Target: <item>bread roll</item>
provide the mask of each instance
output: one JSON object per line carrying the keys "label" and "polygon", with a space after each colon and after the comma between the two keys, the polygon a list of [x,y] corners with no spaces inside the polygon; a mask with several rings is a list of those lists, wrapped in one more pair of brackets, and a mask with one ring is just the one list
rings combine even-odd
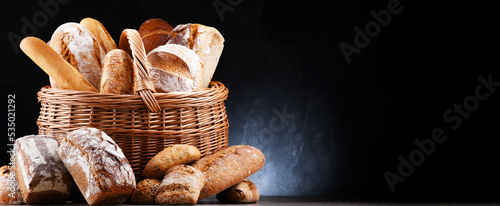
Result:
{"label": "bread roll", "polygon": [[179,45],[171,44],[167,44],[156,48],[147,55],[147,60],[150,64],[150,77],[153,81],[157,92],[184,92],[201,89],[203,80],[202,75],[202,63],[198,55],[188,48]]}
{"label": "bread roll", "polygon": [[201,200],[216,194],[240,182],[262,168],[265,162],[265,157],[259,149],[248,145],[239,145],[233,146],[221,150],[213,154],[203,157],[203,158],[191,165],[202,172],[206,178],[205,185],[200,194],[199,200]]}
{"label": "bread roll", "polygon": [[132,168],[119,147],[105,132],[95,128],[84,127],[68,133],[62,142],[59,148],[59,155],[73,177],[78,187],[84,196],[88,204],[92,205],[109,204],[119,204],[124,202],[132,193],[136,186],[135,177]]}
{"label": "bread roll", "polygon": [[162,178],[167,170],[176,165],[183,164],[189,164],[200,159],[201,155],[200,151],[195,147],[190,145],[184,144],[176,144],[168,147],[163,150],[153,157],[144,168],[143,175],[146,178],[155,178],[159,179]]}
{"label": "bread roll", "polygon": [[72,185],[71,177],[61,160],[58,154],[58,144],[55,138],[51,136],[37,135],[29,135],[16,140],[14,145],[15,153],[15,171],[17,180],[25,203],[28,204],[64,204],[69,197]]}
{"label": "bread roll", "polygon": [[81,91],[88,91],[97,92],[98,90],[75,68],[66,61],[48,45],[40,39],[35,37],[26,37],[21,41],[20,46],[21,50],[29,57],[46,73],[58,84],[60,88],[65,89],[71,89]]}
{"label": "bread roll", "polygon": [[205,177],[202,172],[190,166],[186,165],[178,165],[171,168],[165,175],[160,186],[158,194],[156,197],[156,203],[161,204],[196,204],[200,193],[200,191],[203,186],[205,181]]}
{"label": "bread roll", "polygon": [[254,183],[247,179],[244,179],[244,180],[217,194],[216,197],[220,202],[225,203],[255,203],[259,201],[260,195]]}
{"label": "bread roll", "polygon": [[101,64],[106,54],[106,53],[88,29],[81,25],[76,23],[65,23],[58,27],[51,37],[50,46],[65,60],[76,69],[96,88],[100,88],[100,82],[102,74],[102,68]]}
{"label": "bread roll", "polygon": [[0,169],[0,205],[16,205],[21,204],[23,203],[21,194],[18,183],[15,176],[15,172],[11,171],[11,167],[6,165],[7,166],[2,166]]}
{"label": "bread roll", "polygon": [[96,20],[92,18],[85,18],[80,21],[80,24],[87,28],[90,31],[101,46],[106,54],[110,52],[111,50],[116,49],[117,49],[117,46],[115,42],[111,36],[103,25],[103,24]]}
{"label": "bread roll", "polygon": [[136,204],[147,204],[149,205],[156,204],[156,200],[155,199],[157,195],[158,191],[161,181],[157,179],[144,179],[137,184],[136,188],[131,197],[132,202]]}
{"label": "bread roll", "polygon": [[109,52],[104,59],[103,64],[103,71],[100,86],[100,93],[126,94],[131,94],[133,89],[133,62],[128,53],[123,50],[119,49],[114,49]]}
{"label": "bread roll", "polygon": [[147,54],[152,50],[159,46],[166,44],[169,39],[171,38],[172,32],[173,27],[167,22],[161,19],[157,18],[153,18],[145,21],[141,25],[138,32],[142,38],[145,48]]}
{"label": "bread roll", "polygon": [[166,43],[173,44],[178,44],[192,49],[195,53],[199,55],[203,63],[203,88],[207,88],[215,71],[224,46],[224,39],[218,30],[212,27],[206,26],[199,24],[185,24],[181,25],[177,25],[172,31],[172,38]]}

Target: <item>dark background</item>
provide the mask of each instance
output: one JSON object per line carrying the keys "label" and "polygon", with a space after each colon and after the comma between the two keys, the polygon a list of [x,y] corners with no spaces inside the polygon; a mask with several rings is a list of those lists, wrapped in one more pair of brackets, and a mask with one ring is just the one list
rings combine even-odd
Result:
{"label": "dark background", "polygon": [[[48,42],[55,28],[66,22],[77,22],[86,17],[92,17],[104,24],[117,43],[122,29],[137,27],[148,18],[161,18],[174,25],[192,22],[213,26],[225,36],[225,47],[213,79],[224,83],[230,91],[226,104],[230,127],[230,145],[249,144],[261,149],[267,158],[265,167],[250,178],[256,183],[261,195],[283,195],[332,196],[341,199],[371,200],[440,201],[499,201],[498,190],[500,170],[498,166],[499,113],[500,94],[497,90],[465,119],[457,130],[450,129],[451,124],[443,122],[443,113],[473,94],[479,82],[478,75],[500,81],[500,74],[497,70],[498,38],[493,29],[497,26],[492,6],[461,2],[439,2],[420,0],[401,0],[402,13],[392,15],[390,23],[379,32],[359,54],[352,54],[352,63],[347,63],[339,47],[341,41],[354,45],[355,27],[363,29],[366,23],[374,20],[369,11],[387,9],[388,1],[341,0],[335,1],[230,1],[79,1],[73,0],[60,5],[58,11],[31,34]],[[36,92],[48,83],[48,76],[20,51],[16,53],[7,37],[11,32],[22,37],[23,17],[31,22],[34,15],[44,11],[37,1],[3,1],[0,9],[2,76],[1,86],[2,104],[2,141],[0,151],[11,149],[7,137],[7,108],[8,94],[16,94],[16,137],[37,133],[36,120],[40,106],[36,99]],[[430,138],[434,128],[443,128],[448,137],[444,143],[437,144],[434,153],[426,158],[392,193],[383,175],[387,171],[398,174],[399,154],[407,159],[411,152],[417,150],[414,140]],[[232,8],[222,13],[223,21],[214,7],[213,2],[221,2]],[[8,164],[8,152],[2,152],[1,164]]]}

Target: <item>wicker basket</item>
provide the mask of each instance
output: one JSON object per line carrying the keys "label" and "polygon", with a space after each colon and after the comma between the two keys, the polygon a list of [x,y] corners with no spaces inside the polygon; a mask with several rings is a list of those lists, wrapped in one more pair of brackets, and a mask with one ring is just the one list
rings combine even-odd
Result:
{"label": "wicker basket", "polygon": [[139,77],[135,90],[135,95],[122,95],[60,89],[47,86],[42,88],[38,93],[38,100],[41,104],[40,115],[37,122],[39,129],[39,134],[54,136],[59,142],[70,132],[84,126],[98,128],[110,135],[120,147],[130,163],[138,180],[142,179],[142,170],[152,157],[171,144],[189,144],[198,148],[204,156],[228,146],[228,122],[224,102],[227,98],[228,90],[221,82],[212,81],[209,87],[198,91],[171,93],[154,93],[154,87],[149,77],[145,53],[140,35],[136,30],[127,29],[121,34],[129,41],[120,41],[121,48],[129,48],[134,60],[134,70]]}
{"label": "wicker basket", "polygon": [[83,126],[95,127],[101,129],[114,139],[126,156],[133,168],[135,175],[141,179],[143,169],[149,160],[168,145],[175,144],[189,144],[197,147],[201,152],[203,156],[226,147],[228,143],[228,122],[224,102],[228,94],[227,88],[220,82],[212,81],[208,89],[184,93],[158,93],[153,95],[162,109],[157,112],[150,112],[139,95],[120,95],[59,89],[48,86],[41,89],[38,93],[38,99],[41,104],[40,115],[37,122],[40,134],[54,136],[59,142],[65,137],[67,133]]}

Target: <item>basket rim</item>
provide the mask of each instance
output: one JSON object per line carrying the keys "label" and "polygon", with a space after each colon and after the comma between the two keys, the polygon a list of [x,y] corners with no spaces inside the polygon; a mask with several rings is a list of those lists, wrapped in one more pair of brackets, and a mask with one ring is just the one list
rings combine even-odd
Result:
{"label": "basket rim", "polygon": [[[39,102],[46,101],[55,103],[79,106],[110,107],[110,108],[127,106],[128,107],[146,106],[141,96],[137,95],[126,94],[122,95],[118,94],[71,90],[67,89],[53,88],[49,85],[41,88],[39,92],[37,93]],[[211,81],[209,88],[205,88],[200,90],[186,92],[154,93],[153,95],[158,102],[162,109],[185,107],[196,107],[203,106],[217,102],[221,102],[227,99],[228,94],[228,90],[220,81]]]}

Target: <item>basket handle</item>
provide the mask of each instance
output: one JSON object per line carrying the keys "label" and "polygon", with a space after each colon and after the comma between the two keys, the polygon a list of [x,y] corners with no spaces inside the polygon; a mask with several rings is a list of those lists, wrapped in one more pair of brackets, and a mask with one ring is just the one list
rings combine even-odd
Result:
{"label": "basket handle", "polygon": [[152,112],[157,112],[161,110],[161,108],[158,103],[156,99],[154,98],[153,93],[156,93],[153,82],[149,77],[149,64],[146,59],[146,54],[143,42],[141,37],[137,30],[133,29],[124,29],[120,37],[120,40],[119,44],[120,48],[131,54],[133,59],[134,65],[133,65],[136,78],[134,93],[139,94],[148,108]]}

